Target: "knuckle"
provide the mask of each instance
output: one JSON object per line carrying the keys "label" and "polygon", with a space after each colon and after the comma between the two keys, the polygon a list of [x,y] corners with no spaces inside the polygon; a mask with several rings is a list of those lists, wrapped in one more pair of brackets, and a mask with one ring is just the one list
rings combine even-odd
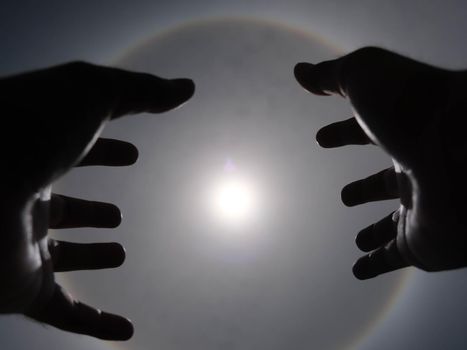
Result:
{"label": "knuckle", "polygon": [[84,61],[72,61],[62,66],[62,68],[66,78],[76,83],[81,83],[93,80],[100,75],[99,74],[98,66],[92,64]]}
{"label": "knuckle", "polygon": [[70,72],[81,73],[85,73],[89,71],[93,68],[93,65],[87,62],[83,61],[73,61],[64,65]]}
{"label": "knuckle", "polygon": [[371,46],[368,46],[358,49],[350,54],[353,58],[365,60],[374,60],[382,57],[388,54],[390,52],[385,49],[379,47]]}
{"label": "knuckle", "polygon": [[52,194],[52,197],[50,202],[49,221],[49,225],[52,229],[60,225],[63,220],[64,216],[65,218],[67,207],[66,209],[67,204],[63,196],[56,194]]}
{"label": "knuckle", "polygon": [[61,247],[59,242],[55,240],[51,239],[48,239],[48,250],[51,257],[52,265],[57,267],[60,263],[61,257],[60,250],[61,252]]}
{"label": "knuckle", "polygon": [[347,55],[343,63],[343,71],[348,75],[355,73],[359,76],[369,70],[373,71],[374,68],[378,66],[382,62],[387,59],[388,56],[395,55],[388,50],[381,48],[372,46],[368,46],[356,50]]}

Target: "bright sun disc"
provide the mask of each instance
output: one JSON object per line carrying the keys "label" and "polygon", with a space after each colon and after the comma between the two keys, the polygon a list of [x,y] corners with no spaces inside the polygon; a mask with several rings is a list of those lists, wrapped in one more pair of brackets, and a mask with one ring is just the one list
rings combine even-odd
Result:
{"label": "bright sun disc", "polygon": [[214,186],[211,197],[211,205],[213,213],[216,219],[230,225],[239,224],[253,219],[255,213],[257,208],[257,201],[256,194],[251,184],[244,179],[226,176],[226,178],[222,179]]}

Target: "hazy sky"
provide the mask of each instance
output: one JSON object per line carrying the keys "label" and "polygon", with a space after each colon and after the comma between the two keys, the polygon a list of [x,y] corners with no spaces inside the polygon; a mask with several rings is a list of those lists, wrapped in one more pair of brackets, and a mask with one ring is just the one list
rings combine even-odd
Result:
{"label": "hazy sky", "polygon": [[[464,42],[466,6],[462,2],[346,1],[226,1],[68,2],[37,2],[0,4],[0,73],[6,74],[74,59],[117,65],[171,77],[190,76],[198,83],[195,98],[183,108],[165,115],[135,117],[112,124],[104,134],[134,142],[140,149],[140,162],[128,169],[83,169],[73,172],[57,185],[64,194],[117,203],[124,211],[124,223],[116,230],[70,230],[56,235],[71,240],[97,241],[116,240],[126,245],[129,255],[124,267],[109,271],[74,273],[63,281],[77,297],[106,309],[125,314],[135,321],[136,333],[131,341],[117,345],[123,349],[313,349],[344,349],[352,345],[357,349],[438,348],[463,349],[466,345],[467,308],[464,301],[467,290],[466,271],[432,274],[412,270],[404,283],[404,273],[399,272],[361,283],[351,276],[351,264],[359,254],[352,241],[359,229],[378,220],[395,206],[395,202],[350,209],[339,203],[339,190],[345,183],[368,175],[389,164],[389,160],[374,148],[353,147],[343,150],[321,150],[314,144],[314,133],[323,124],[348,117],[351,109],[336,98],[321,99],[305,94],[293,80],[292,65],[299,60],[320,61],[367,44],[380,45],[445,67],[465,67],[467,52]],[[237,173],[250,179],[258,194],[258,214],[251,224],[233,228],[214,223],[206,206],[208,194],[216,179],[225,176],[224,165],[229,158],[235,165]],[[0,318],[0,344],[2,349],[49,349],[67,345],[68,349],[109,349],[110,344],[46,328],[14,316]],[[253,16],[264,21],[214,20],[222,16]]]}

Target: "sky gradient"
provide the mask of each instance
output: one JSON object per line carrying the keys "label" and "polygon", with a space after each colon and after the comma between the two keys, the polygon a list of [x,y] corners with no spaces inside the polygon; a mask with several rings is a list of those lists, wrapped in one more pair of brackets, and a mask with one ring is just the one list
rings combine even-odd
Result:
{"label": "sky gradient", "polygon": [[[464,43],[466,6],[460,1],[432,1],[426,2],[380,1],[247,1],[91,2],[1,2],[0,73],[4,75],[76,59],[146,70],[165,76],[188,75],[200,83],[195,99],[180,110],[151,120],[148,116],[118,122],[108,128],[105,135],[132,141],[140,147],[141,160],[134,168],[94,170],[71,174],[57,186],[66,194],[115,202],[122,207],[125,216],[123,226],[114,231],[71,230],[59,236],[73,240],[117,240],[125,243],[129,255],[127,263],[120,269],[95,273],[77,273],[64,281],[77,297],[130,316],[136,322],[135,340],[118,345],[123,349],[186,349],[189,340],[195,349],[214,338],[209,348],[268,349],[290,347],[294,329],[303,332],[295,339],[308,339],[303,323],[319,322],[318,314],[309,311],[316,300],[332,317],[352,316],[357,310],[341,314],[325,303],[333,298],[312,293],[325,274],[332,276],[327,283],[336,283],[340,290],[335,300],[343,300],[352,293],[371,293],[385,284],[393,290],[402,273],[362,283],[351,276],[350,265],[358,253],[353,245],[353,238],[358,229],[377,220],[394,207],[395,202],[349,209],[339,203],[339,190],[345,183],[367,175],[388,164],[388,159],[374,149],[351,148],[337,151],[319,150],[312,140],[317,128],[325,123],[349,117],[346,103],[335,98],[323,100],[306,95],[293,81],[292,70],[295,60],[319,60],[366,45],[382,46],[430,63],[453,68],[466,67],[467,49]],[[463,349],[467,343],[463,326],[467,320],[467,309],[464,305],[467,285],[466,271],[429,274],[413,270],[398,297],[387,312],[377,305],[367,309],[369,319],[385,318],[368,329],[364,320],[348,325],[357,343],[344,339],[345,345],[335,345],[337,350],[354,343],[356,349],[440,348]],[[283,203],[272,207],[275,231],[268,225],[250,229],[251,233],[274,232],[269,240],[252,235],[249,242],[209,238],[209,244],[189,245],[194,242],[207,243],[201,237],[206,228],[198,222],[174,222],[174,213],[193,210],[194,189],[202,189],[198,184],[213,174],[226,157],[238,159],[240,168],[250,172]],[[109,345],[100,341],[48,329],[18,317],[7,316],[0,319],[0,343],[4,349],[47,349],[66,345],[68,349],[108,349]],[[247,16],[269,21],[270,31],[253,30],[247,41],[235,34],[249,29],[229,29],[244,56],[237,55],[222,44],[222,35],[230,35],[228,29],[211,32],[204,27],[205,44],[199,41],[200,29],[174,33],[172,29],[194,20]],[[222,328],[225,314],[240,317],[226,326],[245,323],[240,316],[262,307],[261,318],[250,324],[263,325],[265,334],[249,338],[239,329]],[[221,297],[219,328],[206,327],[216,322],[198,316],[191,303],[211,304]],[[213,47],[219,49],[212,61],[185,55]],[[177,300],[193,312],[192,318],[174,313]],[[280,298],[297,302],[282,309],[273,307]],[[270,302],[264,302],[264,286],[275,286]],[[320,348],[321,343],[308,343],[304,340],[293,345]],[[153,199],[171,197],[165,191],[179,185],[170,201]],[[157,312],[152,325],[145,313],[148,308]],[[274,49],[274,43],[287,46],[282,57]],[[263,66],[259,61],[267,52],[274,59]],[[272,259],[270,255],[286,250],[283,260]],[[374,296],[387,303],[393,293]],[[209,275],[194,271],[202,263]],[[292,321],[288,328],[280,320],[280,315]],[[247,284],[247,288],[228,285],[234,281]],[[173,252],[181,254],[190,264],[184,264]],[[98,180],[108,176],[111,180],[104,184]],[[135,293],[133,289],[152,292],[148,294]],[[311,233],[318,237],[316,242],[306,235]],[[341,260],[331,259],[334,254],[345,257]],[[274,327],[264,326],[269,317]],[[187,225],[196,239],[187,235]],[[214,136],[214,141],[203,143],[206,138]],[[115,186],[126,189],[115,194]],[[189,298],[205,295],[207,300]],[[199,332],[204,323],[206,336]],[[151,342],[158,329],[160,337]],[[266,330],[275,329],[273,338]],[[226,334],[233,338],[215,339]],[[308,40],[310,47],[299,47]],[[358,302],[347,307],[362,307]],[[192,221],[196,214],[184,217]],[[332,331],[326,325],[322,333]],[[274,279],[281,275],[283,284]],[[80,180],[87,186],[77,187]],[[194,58],[184,65],[186,57]],[[160,33],[172,33],[170,38]],[[224,278],[230,272],[234,278]]]}

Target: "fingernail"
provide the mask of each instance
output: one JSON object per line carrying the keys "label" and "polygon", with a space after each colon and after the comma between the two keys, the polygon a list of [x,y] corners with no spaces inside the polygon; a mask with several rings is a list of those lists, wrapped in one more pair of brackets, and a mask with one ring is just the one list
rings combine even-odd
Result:
{"label": "fingernail", "polygon": [[296,64],[294,71],[294,75],[297,81],[307,90],[311,92],[316,95],[324,96],[328,96],[330,95],[313,85],[316,83],[315,75],[316,77],[315,69],[315,65],[310,63],[304,62]]}
{"label": "fingernail", "polygon": [[341,199],[345,206],[352,206],[352,189],[349,187],[352,185],[347,185],[342,189],[341,194]]}
{"label": "fingernail", "polygon": [[129,145],[120,151],[124,154],[122,154],[122,159],[123,157],[126,161],[125,165],[127,165],[129,163],[134,164],[137,160],[139,156],[139,152],[136,146],[129,144]]}
{"label": "fingernail", "polygon": [[316,140],[321,147],[326,148],[332,148],[336,147],[341,146],[342,142],[338,139],[337,140],[336,135],[334,135],[328,132],[326,132],[326,127],[324,127],[317,132],[316,136]]}
{"label": "fingernail", "polygon": [[122,322],[122,325],[120,329],[120,339],[123,340],[128,340],[133,337],[134,331],[134,327],[130,319],[125,319],[125,323]]}
{"label": "fingernail", "polygon": [[312,63],[304,62],[300,62],[295,65],[294,72],[295,77],[298,79],[304,76],[308,76],[308,75],[312,74],[312,73],[314,66]]}
{"label": "fingernail", "polygon": [[134,332],[134,328],[132,322],[128,319],[117,315],[107,314],[105,318],[102,322],[103,322],[105,326],[105,330],[103,330],[101,337],[105,339],[119,341],[124,341],[129,339],[133,336]]}
{"label": "fingernail", "polygon": [[345,186],[344,187],[341,192],[341,199],[345,206],[352,207],[361,203],[360,192],[358,188],[358,183],[352,183]]}
{"label": "fingernail", "polygon": [[130,143],[124,142],[119,143],[121,144],[110,145],[103,151],[106,162],[106,164],[114,166],[126,166],[134,164],[137,161],[139,154],[137,147]]}
{"label": "fingernail", "polygon": [[99,213],[99,217],[102,219],[100,223],[101,223],[102,227],[107,228],[113,228],[117,227],[121,224],[122,220],[122,214],[120,210],[116,205],[110,204],[102,208],[102,212]]}
{"label": "fingernail", "polygon": [[190,79],[185,78],[181,78],[179,79],[174,79],[170,80],[170,82],[176,91],[176,94],[174,94],[174,98],[176,99],[175,104],[181,104],[185,102],[191,98],[194,94],[195,90],[195,86],[194,82]]}
{"label": "fingernail", "polygon": [[361,230],[357,235],[355,239],[356,244],[359,249],[366,252],[370,251],[374,249],[374,242],[371,242],[372,232],[373,228],[373,224]]}
{"label": "fingernail", "polygon": [[121,266],[124,262],[126,258],[126,251],[124,247],[120,244],[115,242],[111,243],[108,244],[111,248],[110,250],[109,248],[105,257],[109,267],[117,267]]}
{"label": "fingernail", "polygon": [[372,278],[377,276],[371,268],[370,258],[368,256],[364,256],[356,261],[352,269],[355,277],[360,280],[364,280]]}
{"label": "fingernail", "polygon": [[308,79],[314,74],[312,73],[314,65],[309,63],[301,62],[302,63],[297,63],[294,68],[294,75],[297,81],[306,89],[308,89]]}

